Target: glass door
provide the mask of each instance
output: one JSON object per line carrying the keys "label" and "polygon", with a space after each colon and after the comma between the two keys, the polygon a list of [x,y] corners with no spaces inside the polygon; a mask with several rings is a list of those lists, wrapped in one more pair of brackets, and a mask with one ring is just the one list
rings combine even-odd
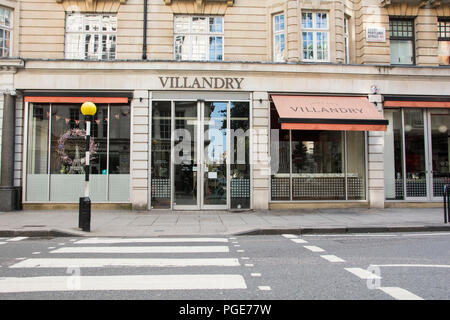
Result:
{"label": "glass door", "polygon": [[406,191],[406,199],[409,200],[422,199],[426,200],[428,196],[428,191],[429,171],[427,165],[426,140],[426,122],[424,119],[424,109],[404,109],[404,145],[405,163]]}
{"label": "glass door", "polygon": [[432,192],[431,197],[435,200],[441,200],[443,195],[443,189],[445,185],[450,183],[450,171],[449,164],[450,144],[448,130],[450,126],[450,115],[448,109],[429,109],[430,121],[431,140],[429,144],[431,148],[429,152],[431,159],[432,172],[430,184],[432,187]]}
{"label": "glass door", "polygon": [[174,184],[173,193],[173,209],[198,209],[200,204],[198,190],[198,179],[199,169],[198,153],[199,114],[198,102],[174,102],[173,107],[172,127],[174,127],[172,143],[173,143],[172,150],[173,175],[172,180]]}
{"label": "glass door", "polygon": [[227,204],[228,177],[227,172],[227,155],[228,145],[227,132],[228,125],[227,121],[228,107],[228,102],[202,102],[203,116],[203,135],[202,139],[203,143],[202,166],[202,208],[206,209],[210,208],[221,209],[227,209]]}
{"label": "glass door", "polygon": [[228,125],[228,102],[185,101],[181,102],[175,101],[173,105],[173,116],[172,120],[173,134],[172,158],[173,168],[173,208],[183,210],[208,209],[227,209],[228,199],[228,180],[227,169],[228,163],[227,159],[228,141],[227,137]]}

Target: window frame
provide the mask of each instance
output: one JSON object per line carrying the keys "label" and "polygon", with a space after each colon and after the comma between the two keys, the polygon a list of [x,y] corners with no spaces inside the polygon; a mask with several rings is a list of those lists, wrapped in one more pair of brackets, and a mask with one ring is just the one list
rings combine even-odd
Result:
{"label": "window frame", "polygon": [[[301,55],[302,61],[309,62],[331,62],[330,56],[331,52],[330,47],[330,26],[329,11],[323,11],[319,10],[317,11],[306,10],[301,12],[300,22],[301,28]],[[327,59],[318,59],[317,56],[318,52],[317,47],[318,42],[317,41],[317,33],[327,33]],[[304,39],[303,35],[308,32],[312,32],[313,36],[312,43],[313,41],[313,59],[306,59],[303,57],[304,53]],[[326,14],[326,28],[318,28],[316,20],[317,14]],[[311,28],[303,26],[303,15],[308,13],[312,13],[312,26]]]}
{"label": "window frame", "polygon": [[[71,60],[102,61],[112,61],[117,59],[117,30],[118,22],[116,13],[100,13],[78,12],[66,12],[64,32],[65,39],[64,44],[64,58]],[[85,56],[82,58],[68,58],[69,53],[68,50],[68,34],[78,35],[82,35],[84,36],[88,34],[92,36],[97,35],[99,36],[97,58],[88,58],[85,51],[86,43],[85,37],[83,40],[84,52],[71,52],[70,54],[74,55],[76,54]],[[85,28],[86,24],[84,19],[88,16],[95,16],[99,17],[108,16],[115,18],[115,31],[105,31],[101,30],[97,31],[86,31]],[[110,43],[114,44],[114,57],[109,57],[105,59],[102,58],[103,55],[102,38],[103,35],[114,36],[115,41]],[[68,17],[71,15],[79,15],[81,18],[81,31],[68,31]],[[100,19],[101,27],[102,25],[102,19]],[[109,53],[106,54],[109,56]]]}
{"label": "window frame", "polygon": [[[416,65],[416,58],[415,37],[415,21],[414,17],[407,17],[389,16],[389,40],[391,43],[391,40],[410,41],[412,45],[412,62],[409,64],[400,63],[394,64],[391,63],[391,65],[405,65],[409,66],[412,65]],[[406,36],[407,37],[401,36],[393,36],[391,30],[391,22],[393,22],[394,21],[404,21],[411,22],[411,29],[412,29],[411,33],[412,35],[410,37]],[[390,52],[391,50],[391,45],[390,47]]]}
{"label": "window frame", "polygon": [[[272,58],[273,62],[286,62],[285,51],[286,53],[286,36],[285,32],[286,28],[286,21],[284,12],[280,12],[280,13],[273,14],[272,19]],[[277,54],[276,41],[275,41],[277,36],[283,36],[283,49],[282,51],[280,47],[281,58],[277,60]],[[277,25],[275,21],[277,16],[278,17],[282,17],[281,16],[283,17],[283,28],[279,30],[278,31],[276,27]]]}
{"label": "window frame", "polygon": [[346,64],[350,64],[350,21],[350,17],[349,17],[345,15],[344,18],[344,63]]}
{"label": "window frame", "polygon": [[[224,16],[220,15],[191,15],[182,14],[178,15],[174,15],[173,24],[173,59],[176,61],[202,61],[213,62],[217,61],[220,62],[225,60],[224,55],[224,51],[225,45]],[[205,60],[197,59],[193,60],[193,49],[194,47],[192,41],[192,36],[203,36],[206,40],[206,50],[205,54],[206,58]],[[189,39],[188,59],[185,60],[181,58],[181,53],[180,55],[180,59],[177,59],[177,45],[176,38],[179,36],[183,36]],[[213,37],[222,39],[221,52],[222,52],[221,59],[210,59],[210,51],[211,53],[210,41]],[[193,32],[192,27],[192,23],[194,18],[205,18],[207,21],[207,32]],[[188,31],[186,32],[177,32],[177,28],[176,23],[177,18],[189,18]],[[221,32],[210,32],[210,26],[209,18],[221,18]]]}
{"label": "window frame", "polygon": [[9,41],[8,54],[6,55],[2,54],[4,53],[5,46],[0,47],[0,58],[8,58],[12,56],[13,35],[13,31],[14,23],[13,18],[14,14],[14,10],[11,8],[1,5],[0,7],[4,10],[9,12],[9,26],[0,24],[0,29],[4,31],[2,32],[8,31],[9,33]]}

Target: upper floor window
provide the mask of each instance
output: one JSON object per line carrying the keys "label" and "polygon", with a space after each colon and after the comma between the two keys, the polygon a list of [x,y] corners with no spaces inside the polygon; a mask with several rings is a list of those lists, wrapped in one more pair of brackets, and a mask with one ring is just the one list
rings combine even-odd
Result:
{"label": "upper floor window", "polygon": [[328,14],[323,12],[302,12],[302,58],[306,61],[329,61],[329,31]]}
{"label": "upper floor window", "polygon": [[0,57],[10,57],[11,43],[12,22],[11,20],[12,16],[12,12],[8,9],[3,7],[0,7]]}
{"label": "upper floor window", "polygon": [[414,28],[412,19],[394,19],[389,20],[390,49],[390,60],[391,64],[415,64],[414,47]]}
{"label": "upper floor window", "polygon": [[108,14],[85,14],[76,13],[72,14],[67,14],[66,20],[65,59],[107,60],[115,59],[116,55],[116,45],[117,19],[116,15]]}
{"label": "upper floor window", "polygon": [[222,61],[223,59],[224,32],[223,23],[223,17],[217,16],[175,16],[174,23],[174,50],[175,60],[188,60],[211,61]]}
{"label": "upper floor window", "polygon": [[439,19],[438,24],[438,52],[439,64],[442,65],[450,65],[450,18],[448,19]]}
{"label": "upper floor window", "polygon": [[285,48],[285,21],[284,14],[278,14],[273,16],[273,58],[274,62],[284,62],[285,60],[284,54]]}
{"label": "upper floor window", "polygon": [[350,18],[346,17],[344,19],[344,51],[345,49],[344,56],[344,62],[345,64],[349,64],[350,62],[350,46],[349,27],[349,19]]}

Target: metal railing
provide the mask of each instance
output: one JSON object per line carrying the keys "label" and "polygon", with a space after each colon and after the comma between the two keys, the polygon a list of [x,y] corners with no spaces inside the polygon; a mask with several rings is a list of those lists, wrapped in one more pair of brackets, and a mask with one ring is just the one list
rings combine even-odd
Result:
{"label": "metal railing", "polygon": [[445,185],[444,187],[443,196],[444,214],[444,223],[446,224],[449,220],[450,202],[450,185]]}

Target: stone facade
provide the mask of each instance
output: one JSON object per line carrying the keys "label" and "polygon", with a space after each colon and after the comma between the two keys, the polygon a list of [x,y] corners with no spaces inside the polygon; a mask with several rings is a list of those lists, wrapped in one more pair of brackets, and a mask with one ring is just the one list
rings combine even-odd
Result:
{"label": "stone facade", "polygon": [[[96,0],[92,1],[74,0],[0,0],[0,5],[13,10],[13,36],[11,58],[0,60],[0,89],[17,91],[16,124],[15,186],[23,185],[25,173],[24,135],[26,124],[22,92],[32,90],[77,92],[93,90],[106,92],[127,91],[132,93],[131,160],[131,202],[134,209],[143,210],[149,208],[150,108],[153,91],[162,90],[159,76],[224,76],[241,77],[245,79],[242,90],[251,95],[252,124],[255,134],[251,148],[253,164],[252,171],[252,196],[254,209],[268,209],[270,201],[270,93],[334,94],[366,96],[383,111],[383,95],[414,95],[439,96],[446,95],[450,86],[450,69],[438,66],[437,22],[439,17],[450,17],[450,4],[424,5],[415,1],[386,3],[375,0],[346,0],[342,1],[294,0],[177,1],[148,0],[147,27],[147,61],[143,61],[143,0]],[[115,61],[81,61],[65,60],[65,19],[67,12],[117,13],[117,53]],[[224,62],[174,62],[174,15],[220,15],[224,17]],[[323,11],[329,14],[329,61],[325,63],[303,63],[301,11]],[[389,16],[414,17],[416,66],[390,66]],[[369,132],[367,136],[368,164],[368,194],[366,204],[371,207],[384,207],[383,153],[384,137],[383,132]],[[281,13],[285,15],[285,63],[273,63],[272,16]],[[387,41],[381,42],[368,42],[366,38],[367,27],[384,27]],[[349,20],[348,33],[349,65],[345,64],[345,51],[344,19]],[[370,88],[375,84],[380,92],[373,95]],[[2,99],[0,95],[0,130]]]}

